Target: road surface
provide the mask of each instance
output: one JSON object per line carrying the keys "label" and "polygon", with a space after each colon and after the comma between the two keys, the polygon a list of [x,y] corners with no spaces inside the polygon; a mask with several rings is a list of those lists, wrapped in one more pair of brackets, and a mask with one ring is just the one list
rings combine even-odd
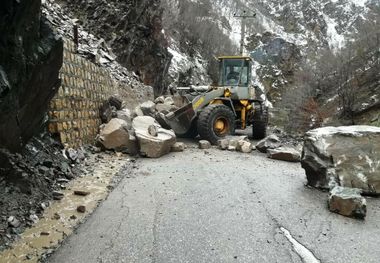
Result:
{"label": "road surface", "polygon": [[198,150],[193,146],[182,153],[174,153],[159,159],[138,159],[133,174],[127,174],[110,196],[82,226],[47,260],[52,263],[119,262],[151,262],[155,263],[184,262],[200,263],[205,262],[271,262],[376,263],[380,262],[380,200],[368,199],[368,215],[365,221],[350,219],[329,212],[326,207],[327,194],[307,187],[304,172],[299,163],[289,163],[271,160],[259,153],[247,154],[220,151],[216,149]]}

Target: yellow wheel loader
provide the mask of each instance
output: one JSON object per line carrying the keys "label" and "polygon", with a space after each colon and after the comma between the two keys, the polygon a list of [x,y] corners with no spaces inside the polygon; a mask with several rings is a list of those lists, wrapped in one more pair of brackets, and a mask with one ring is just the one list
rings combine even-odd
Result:
{"label": "yellow wheel loader", "polygon": [[263,99],[256,97],[256,88],[252,83],[252,58],[245,56],[224,56],[218,58],[219,62],[219,86],[178,88],[178,90],[187,91],[186,97],[188,104],[176,111],[168,114],[165,117],[167,123],[175,132],[179,137],[196,137],[198,134],[203,139],[207,140],[214,144],[227,135],[233,135],[236,129],[245,129],[252,124],[252,137],[255,139],[260,139],[265,137],[268,123],[268,107]]}

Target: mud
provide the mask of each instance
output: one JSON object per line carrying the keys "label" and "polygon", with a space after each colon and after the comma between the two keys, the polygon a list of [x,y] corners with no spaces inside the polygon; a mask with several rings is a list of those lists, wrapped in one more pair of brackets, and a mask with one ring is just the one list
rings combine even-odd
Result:
{"label": "mud", "polygon": [[[63,199],[55,202],[48,208],[44,212],[42,217],[38,222],[21,234],[19,240],[14,243],[10,249],[3,251],[0,255],[2,262],[37,262],[46,255],[50,253],[62,242],[64,238],[72,234],[75,229],[87,216],[93,212],[100,202],[106,198],[110,190],[120,180],[120,170],[125,175],[132,166],[133,161],[124,155],[117,158],[113,155],[102,154],[92,156],[90,161],[92,164],[91,168],[94,172],[89,171],[72,181],[67,185],[66,190],[62,191],[64,195]],[[74,191],[85,191],[91,193],[85,196],[76,195]],[[77,210],[77,206],[86,206],[86,213],[80,213]]]}

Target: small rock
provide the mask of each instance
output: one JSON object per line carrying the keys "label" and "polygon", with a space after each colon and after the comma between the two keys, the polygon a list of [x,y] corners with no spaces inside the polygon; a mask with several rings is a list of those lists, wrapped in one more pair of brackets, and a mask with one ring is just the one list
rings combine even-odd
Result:
{"label": "small rock", "polygon": [[235,139],[230,139],[229,142],[229,147],[231,147],[235,148],[235,151],[238,146],[238,143],[239,141]]}
{"label": "small rock", "polygon": [[285,161],[292,162],[300,162],[301,158],[301,152],[295,149],[296,148],[286,147],[278,147],[280,148],[272,149],[268,149],[267,151],[268,155],[268,158]]}
{"label": "small rock", "polygon": [[210,149],[211,147],[211,143],[209,141],[205,140],[200,140],[199,143],[199,149]]}
{"label": "small rock", "polygon": [[164,104],[169,105],[174,105],[174,101],[172,97],[166,97],[164,101]]}
{"label": "small rock", "polygon": [[184,143],[180,142],[177,142],[172,146],[171,151],[174,152],[182,152],[186,149],[186,145]]}
{"label": "small rock", "polygon": [[140,105],[141,111],[142,111],[144,115],[149,116],[153,116],[154,112],[155,114],[156,108],[155,109],[156,105],[154,102],[150,101],[147,101],[145,102]]}
{"label": "small rock", "polygon": [[21,223],[16,217],[12,216],[10,216],[7,220],[9,226],[13,228],[18,228],[21,224]]}
{"label": "small rock", "polygon": [[78,158],[78,154],[77,151],[71,148],[67,148],[69,149],[66,149],[65,153],[67,158],[73,162],[76,162]]}
{"label": "small rock", "polygon": [[53,219],[58,220],[62,217],[57,213],[56,212],[53,216]]}
{"label": "small rock", "polygon": [[41,232],[40,235],[43,236],[48,236],[51,234],[48,232]]}
{"label": "small rock", "polygon": [[56,200],[62,200],[64,196],[65,195],[61,192],[55,191],[53,191],[52,195],[53,193],[53,199]]}
{"label": "small rock", "polygon": [[109,104],[114,107],[117,109],[115,110],[121,110],[123,106],[123,101],[118,95],[115,95],[111,96],[108,100]]}
{"label": "small rock", "polygon": [[236,147],[232,145],[229,145],[228,147],[228,151],[236,151]]}
{"label": "small rock", "polygon": [[32,214],[29,216],[29,220],[33,222],[33,223],[37,223],[39,220],[38,216],[34,214]]}
{"label": "small rock", "polygon": [[222,139],[218,141],[218,148],[221,150],[227,150],[229,146],[229,140],[227,139]]}
{"label": "small rock", "polygon": [[75,195],[82,196],[86,196],[90,194],[90,192],[81,190],[75,190],[74,193]]}
{"label": "small rock", "polygon": [[86,211],[86,207],[83,205],[81,205],[77,207],[77,212],[81,213],[85,213]]}
{"label": "small rock", "polygon": [[144,116],[144,115],[143,111],[142,111],[140,106],[137,106],[134,110],[133,115],[134,117],[143,116]]}
{"label": "small rock", "polygon": [[366,199],[360,195],[363,190],[352,188],[348,188],[337,186],[330,191],[328,202],[329,209],[333,212],[344,216],[356,218],[361,219],[365,219],[367,210],[366,207]]}
{"label": "small rock", "polygon": [[244,140],[240,140],[238,143],[237,147],[237,151],[244,153],[251,153],[253,149],[253,146],[251,142]]}
{"label": "small rock", "polygon": [[148,128],[148,132],[151,136],[156,137],[158,136],[158,129],[156,125],[150,125]]}
{"label": "small rock", "polygon": [[163,96],[159,96],[161,97],[157,97],[154,102],[154,103],[159,104],[163,104],[165,101],[165,97]]}

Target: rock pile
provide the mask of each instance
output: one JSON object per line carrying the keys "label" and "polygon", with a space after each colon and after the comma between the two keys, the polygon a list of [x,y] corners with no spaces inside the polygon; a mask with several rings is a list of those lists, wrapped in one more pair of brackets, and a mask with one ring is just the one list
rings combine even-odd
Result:
{"label": "rock pile", "polygon": [[176,134],[166,125],[163,115],[178,109],[174,104],[174,100],[170,97],[159,97],[154,101],[146,101],[135,108],[133,112],[129,111],[121,99],[116,95],[111,97],[104,103],[100,110],[100,114],[104,123],[100,127],[99,135],[97,137],[97,142],[102,148],[106,150],[125,151],[132,155],[140,154],[142,156],[152,158],[158,158],[172,151],[183,151],[185,147],[181,144],[176,144]]}
{"label": "rock pile", "polygon": [[236,151],[244,153],[250,153],[253,151],[254,147],[252,143],[249,140],[247,136],[230,136],[226,138],[218,141],[218,148],[221,150]]}

